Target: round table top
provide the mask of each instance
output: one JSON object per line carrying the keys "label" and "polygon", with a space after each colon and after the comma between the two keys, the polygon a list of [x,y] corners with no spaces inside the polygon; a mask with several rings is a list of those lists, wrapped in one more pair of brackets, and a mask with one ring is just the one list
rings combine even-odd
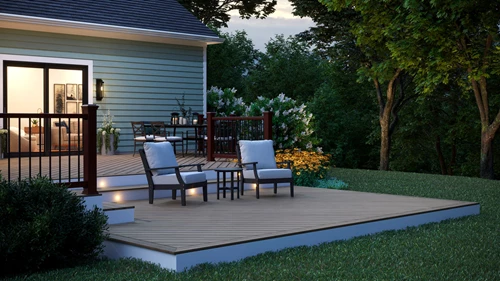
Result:
{"label": "round table top", "polygon": [[219,172],[236,172],[244,170],[241,168],[235,167],[233,168],[215,168],[214,171]]}

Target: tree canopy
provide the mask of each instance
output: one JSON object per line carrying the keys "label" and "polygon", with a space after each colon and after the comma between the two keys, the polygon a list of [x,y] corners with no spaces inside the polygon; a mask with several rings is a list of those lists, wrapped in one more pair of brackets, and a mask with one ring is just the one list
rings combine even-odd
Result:
{"label": "tree canopy", "polygon": [[237,10],[241,18],[249,19],[254,16],[257,18],[265,18],[274,12],[277,1],[275,0],[176,0],[181,4],[205,24],[216,28],[227,27],[227,23],[230,19],[229,11]]}
{"label": "tree canopy", "polygon": [[208,88],[215,86],[221,88],[236,88],[239,95],[245,95],[247,84],[248,73],[255,68],[258,56],[259,56],[259,51],[255,49],[252,40],[248,38],[246,31],[237,31],[233,33],[221,33],[220,36],[226,40],[222,44],[212,45],[208,46],[207,57],[208,64],[207,65],[208,72],[207,77],[207,84]]}
{"label": "tree canopy", "polygon": [[448,84],[453,74],[460,70],[464,73],[456,80],[464,89],[473,92],[481,121],[481,177],[494,178],[493,159],[493,140],[500,126],[500,111],[491,111],[490,105],[492,88],[487,86],[490,79],[500,73],[500,38],[499,33],[500,1],[481,0],[475,1],[464,0],[424,1],[399,1],[393,0],[381,1],[371,0],[365,1],[319,0],[332,10],[353,9],[360,13],[367,24],[355,25],[353,30],[357,38],[358,45],[374,42],[380,42],[387,48],[395,66],[413,73],[418,81],[417,86],[424,92],[431,92],[441,83]]}

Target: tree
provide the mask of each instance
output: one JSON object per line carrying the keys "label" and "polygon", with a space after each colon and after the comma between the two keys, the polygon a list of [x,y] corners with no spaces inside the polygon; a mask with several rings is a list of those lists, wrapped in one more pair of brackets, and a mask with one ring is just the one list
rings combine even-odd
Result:
{"label": "tree", "polygon": [[303,103],[309,100],[313,97],[315,91],[324,81],[322,61],[320,57],[309,50],[305,44],[296,38],[291,36],[286,38],[282,35],[278,35],[266,44],[266,52],[260,55],[257,66],[253,71],[249,73],[249,91],[251,95],[245,97],[250,100],[254,99],[258,96],[273,98],[282,93],[291,98]]}
{"label": "tree", "polygon": [[481,130],[480,177],[494,179],[493,146],[493,140],[500,127],[500,107],[498,111],[491,110],[491,105],[499,107],[498,97],[492,99],[489,94],[496,91],[488,83],[497,78],[500,71],[500,40],[499,31],[500,9],[500,1],[481,0],[475,1],[461,0],[428,1],[405,1],[403,5],[396,5],[388,7],[393,13],[392,25],[388,25],[379,32],[389,34],[401,29],[408,30],[408,36],[387,43],[393,57],[401,67],[416,72],[418,84],[425,92],[431,92],[441,83],[449,83],[454,71],[463,70],[466,74],[457,80],[463,88],[473,93],[479,113]]}
{"label": "tree", "polygon": [[275,11],[276,0],[176,0],[205,24],[216,28],[227,27],[227,22],[229,22],[230,18],[229,12],[233,10],[237,10],[241,18],[249,19],[253,16],[263,19]]}
{"label": "tree", "polygon": [[225,32],[219,35],[226,40],[222,44],[212,45],[209,46],[207,52],[208,61],[207,66],[208,73],[207,78],[207,84],[208,88],[215,86],[221,88],[236,88],[239,96],[244,96],[247,91],[246,87],[247,81],[247,76],[250,71],[255,68],[256,62],[260,52],[254,48],[252,40],[248,38],[246,31],[237,31],[231,34]]}
{"label": "tree", "polygon": [[317,23],[319,27],[303,34],[306,39],[320,39],[321,44],[316,46],[334,59],[340,59],[359,66],[360,76],[366,78],[374,84],[379,107],[380,143],[380,158],[379,169],[388,171],[392,136],[399,121],[399,112],[405,103],[411,100],[414,95],[408,95],[406,90],[411,81],[411,77],[392,58],[386,42],[393,40],[406,35],[403,29],[390,35],[378,33],[378,26],[387,24],[391,19],[391,15],[385,13],[385,3],[372,3],[368,5],[363,1],[345,1],[327,0],[321,1],[333,10],[328,12],[324,7],[319,6],[314,1],[306,0],[292,0],[295,7],[295,13],[304,16],[311,16]]}
{"label": "tree", "polygon": [[367,82],[359,83],[355,80],[357,76],[356,70],[340,62],[336,61],[328,64],[326,82],[316,90],[312,101],[308,105],[315,118],[315,132],[319,138],[324,151],[332,155],[332,164],[339,167],[376,169],[377,149],[367,142],[373,130],[374,121],[378,113],[374,106],[376,102],[371,94],[372,84]]}

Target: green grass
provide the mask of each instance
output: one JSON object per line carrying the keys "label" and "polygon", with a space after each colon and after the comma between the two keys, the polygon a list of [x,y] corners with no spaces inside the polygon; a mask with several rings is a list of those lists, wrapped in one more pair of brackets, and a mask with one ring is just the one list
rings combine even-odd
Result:
{"label": "green grass", "polygon": [[12,280],[500,280],[500,182],[472,178],[392,172],[334,169],[331,175],[346,182],[352,190],[480,202],[481,206],[481,215],[411,228],[401,231],[391,231],[344,241],[324,244],[318,246],[293,248],[273,253],[266,253],[237,262],[215,265],[203,264],[183,273],[173,273],[151,264],[131,259],[125,259],[117,261],[104,261],[78,267],[19,277]]}

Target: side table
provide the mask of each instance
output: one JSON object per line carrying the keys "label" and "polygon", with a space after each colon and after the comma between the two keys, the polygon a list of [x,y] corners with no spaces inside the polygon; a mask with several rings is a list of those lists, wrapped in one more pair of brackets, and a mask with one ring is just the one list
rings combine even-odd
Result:
{"label": "side table", "polygon": [[[217,199],[219,199],[219,191],[222,190],[223,192],[223,198],[226,198],[226,190],[230,190],[231,192],[231,200],[234,200],[234,191],[236,188],[237,194],[237,198],[240,198],[239,194],[240,182],[240,174],[243,170],[240,168],[218,168],[213,170],[217,173]],[[228,183],[230,183],[230,186],[226,185],[226,173],[230,173],[230,179]],[[234,173],[236,173],[237,186],[234,186],[235,183],[234,180]],[[222,185],[221,187],[220,174],[222,174]]]}

